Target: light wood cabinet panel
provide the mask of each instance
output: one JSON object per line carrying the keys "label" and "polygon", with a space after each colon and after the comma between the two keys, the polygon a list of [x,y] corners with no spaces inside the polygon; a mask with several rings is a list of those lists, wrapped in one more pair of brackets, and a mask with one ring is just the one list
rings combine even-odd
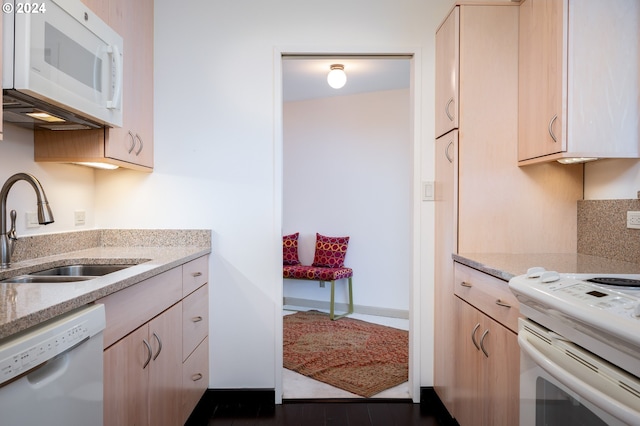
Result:
{"label": "light wood cabinet panel", "polygon": [[204,256],[187,263],[183,266],[183,275],[182,279],[183,285],[183,295],[185,297],[209,281],[208,272],[208,268],[209,256]]}
{"label": "light wood cabinet panel", "polygon": [[209,373],[209,361],[208,357],[209,351],[209,341],[207,336],[191,354],[184,363],[182,371],[183,377],[183,391],[182,406],[183,418],[181,424],[184,424],[198,403],[207,388]]}
{"label": "light wood cabinet panel", "polygon": [[208,285],[204,284],[201,288],[194,292],[183,300],[182,326],[183,328],[183,338],[182,359],[186,360],[189,356],[208,334],[208,324],[209,320],[208,313]]}
{"label": "light wood cabinet panel", "polygon": [[182,303],[178,303],[153,320],[149,324],[149,337],[153,355],[150,365],[150,386],[149,415],[150,425],[164,425],[168,426],[182,424],[182,396],[183,392],[182,383]]}
{"label": "light wood cabinet panel", "polygon": [[123,124],[121,128],[112,128],[78,131],[34,131],[34,161],[45,162],[87,162],[104,163],[151,173],[153,168],[153,0],[83,0],[89,7],[123,37]]}
{"label": "light wood cabinet panel", "polygon": [[454,401],[453,390],[455,365],[451,361],[451,349],[454,345],[456,332],[455,327],[454,295],[453,288],[454,278],[452,253],[457,253],[457,175],[458,153],[458,131],[454,130],[436,140],[435,189],[435,271],[434,312],[436,320],[434,334],[434,387],[444,405],[452,414]]}
{"label": "light wood cabinet panel", "polygon": [[461,426],[485,425],[509,426],[518,424],[519,416],[519,347],[517,343],[517,335],[460,299],[456,298],[456,308],[458,320],[458,330],[456,346],[456,379],[457,383],[456,404],[456,419]]}
{"label": "light wood cabinet panel", "polygon": [[637,28],[640,5],[636,0],[618,0],[607,2],[596,0],[524,0],[520,6],[519,52],[519,90],[518,159],[521,165],[574,157],[611,158],[636,158],[640,156],[638,78],[640,71],[640,35]]}
{"label": "light wood cabinet panel", "polygon": [[436,89],[435,93],[436,101],[435,107],[436,115],[436,137],[439,137],[453,129],[458,127],[458,112],[459,100],[458,96],[459,76],[460,10],[457,6],[438,29],[436,33]]}
{"label": "light wood cabinet panel", "polygon": [[511,330],[516,334],[518,330],[519,303],[515,296],[509,289],[507,282],[491,276],[479,271],[461,264],[455,262],[454,273],[455,277],[454,291],[457,296],[473,305],[479,310]]}
{"label": "light wood cabinet panel", "polygon": [[104,351],[104,425],[116,426],[143,425],[149,424],[148,416],[149,368],[142,368],[149,357],[149,350],[144,342],[148,342],[148,327],[144,326],[139,328],[114,345]]}

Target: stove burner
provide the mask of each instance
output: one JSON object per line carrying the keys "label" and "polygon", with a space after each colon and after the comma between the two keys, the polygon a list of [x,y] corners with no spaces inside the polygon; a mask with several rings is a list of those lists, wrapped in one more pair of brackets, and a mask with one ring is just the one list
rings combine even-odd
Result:
{"label": "stove burner", "polygon": [[625,287],[640,287],[640,280],[634,279],[623,278],[607,277],[597,277],[585,280],[587,281],[599,284],[616,286]]}

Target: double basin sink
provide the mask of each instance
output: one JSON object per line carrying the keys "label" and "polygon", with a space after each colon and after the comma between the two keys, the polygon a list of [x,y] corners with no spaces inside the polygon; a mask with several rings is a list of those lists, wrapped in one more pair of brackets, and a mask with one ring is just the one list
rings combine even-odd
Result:
{"label": "double basin sink", "polygon": [[82,281],[88,280],[130,267],[135,265],[125,265],[111,264],[107,265],[91,264],[77,264],[75,265],[61,266],[39,271],[24,275],[20,275],[0,281],[2,283],[60,283]]}

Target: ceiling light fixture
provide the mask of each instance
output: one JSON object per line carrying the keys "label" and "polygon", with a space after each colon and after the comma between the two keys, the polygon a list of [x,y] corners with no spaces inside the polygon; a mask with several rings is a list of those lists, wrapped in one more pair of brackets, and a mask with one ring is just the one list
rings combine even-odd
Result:
{"label": "ceiling light fixture", "polygon": [[346,83],[347,77],[344,71],[344,65],[340,64],[334,64],[330,66],[330,71],[327,76],[327,81],[330,86],[335,89],[339,89],[343,87]]}

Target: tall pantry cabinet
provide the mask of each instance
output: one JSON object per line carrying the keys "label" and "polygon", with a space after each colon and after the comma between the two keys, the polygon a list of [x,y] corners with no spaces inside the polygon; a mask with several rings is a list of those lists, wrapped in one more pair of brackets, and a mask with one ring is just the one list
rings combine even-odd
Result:
{"label": "tall pantry cabinet", "polygon": [[[457,288],[468,284],[455,279],[452,252],[473,258],[472,253],[499,253],[576,252],[576,201],[582,197],[582,165],[539,164],[523,168],[517,166],[518,122],[518,4],[509,2],[458,3],[453,9],[436,33],[436,145],[435,316],[434,388],[450,414],[465,425],[482,423],[483,419],[497,419],[495,424],[517,424],[518,408],[517,393],[519,378],[513,371],[518,371],[519,355],[516,332],[504,322],[495,319],[497,313],[510,317],[518,314],[517,301],[509,306],[493,306],[493,290],[508,291],[508,283],[479,271],[475,283],[492,282],[490,286],[476,285],[473,292],[462,292]],[[490,333],[486,338],[488,356],[472,345],[464,318],[481,324]],[[466,383],[469,376],[493,379],[504,390]],[[499,367],[508,363],[512,367],[507,371]],[[506,396],[504,389],[516,390]],[[456,82],[455,91],[450,91],[452,82]],[[497,339],[503,350],[496,350]],[[481,411],[474,412],[474,407],[482,407]],[[462,335],[457,330],[467,330]]]}

